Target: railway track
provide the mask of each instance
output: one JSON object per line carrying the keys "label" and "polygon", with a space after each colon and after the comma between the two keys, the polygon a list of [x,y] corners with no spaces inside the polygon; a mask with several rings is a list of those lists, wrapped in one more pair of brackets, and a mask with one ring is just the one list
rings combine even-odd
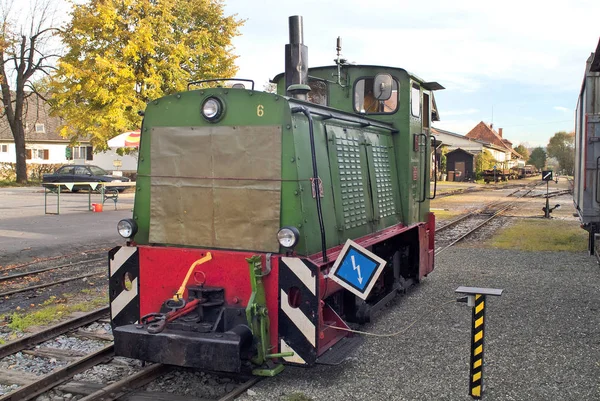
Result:
{"label": "railway track", "polygon": [[515,202],[502,202],[487,207],[480,211],[470,213],[443,227],[443,234],[436,233],[436,244],[435,255],[438,255],[452,246],[468,237],[499,216],[505,211],[513,207]]}
{"label": "railway track", "polygon": [[[172,373],[173,368],[157,364],[146,366],[131,374],[125,374],[123,379],[105,386],[98,383],[74,381],[73,377],[101,365],[108,366],[115,362],[124,363],[114,359],[114,352],[111,334],[104,336],[86,332],[83,328],[100,320],[107,319],[109,308],[105,307],[0,346],[0,364],[4,358],[14,358],[18,355],[46,361],[58,359],[65,363],[41,376],[37,376],[25,370],[0,369],[0,401],[31,400],[51,391],[73,391],[74,399],[95,400],[136,399],[147,399],[147,394],[152,394],[152,400],[173,400],[173,393],[147,392],[139,389],[166,374]],[[9,289],[0,293],[0,299],[6,304],[12,296],[23,293],[27,298],[32,297],[27,293],[89,277],[105,275],[106,249],[91,250],[57,257],[45,258],[17,265],[0,267],[0,285]],[[99,341],[103,344],[92,352],[83,352],[57,349],[46,345],[62,336],[81,339],[90,338]],[[226,393],[215,396],[202,396],[202,400],[232,400],[257,382],[257,378],[244,376],[236,378],[236,382],[228,386]],[[177,396],[177,400],[198,400],[198,397]],[[31,283],[37,281],[41,284],[23,286],[23,283]],[[100,267],[102,271],[89,271]],[[217,379],[219,374],[212,373]]]}
{"label": "railway track", "polygon": [[[17,273],[9,273],[14,270],[26,272],[33,267],[33,271],[38,266],[46,264],[59,263],[65,259],[71,259],[71,264],[78,261],[86,256],[95,255],[105,255],[109,248],[99,248],[85,251],[38,259],[33,260],[29,262],[19,264],[3,266],[0,265],[0,278],[10,274],[19,274]],[[61,268],[66,266],[64,263],[63,265],[49,266],[48,270]]]}
{"label": "railway track", "polygon": [[[34,291],[53,286],[67,283],[73,281],[95,276],[100,276],[106,273],[105,269],[106,263],[106,256],[94,258],[88,257],[99,252],[106,252],[104,249],[87,253],[80,253],[73,255],[68,255],[72,258],[67,262],[62,258],[54,258],[42,259],[21,265],[6,267],[2,269],[0,277],[0,284],[4,290],[0,294],[0,299],[7,299],[13,295],[25,292]],[[29,283],[34,283],[34,285],[26,285]],[[83,275],[81,269],[85,270]]]}
{"label": "railway track", "polygon": [[[148,392],[137,390],[145,385],[178,368],[157,364],[146,366],[134,373],[106,386],[95,383],[71,382],[74,376],[102,364],[109,365],[114,357],[113,344],[110,337],[100,337],[104,341],[104,345],[98,349],[84,355],[74,352],[62,351],[42,346],[43,344],[62,335],[71,333],[76,336],[81,336],[81,328],[108,317],[109,308],[105,307],[56,325],[39,332],[14,341],[0,347],[0,359],[19,353],[23,353],[41,358],[58,357],[66,357],[70,360],[68,364],[39,377],[33,378],[30,372],[0,370],[0,385],[12,382],[21,386],[9,393],[0,396],[0,401],[31,400],[53,389],[60,388],[64,391],[73,390],[86,401],[127,399],[131,395],[142,396]],[[240,382],[232,385],[232,389],[213,398],[203,396],[202,400],[213,400],[227,401],[232,400],[257,382],[259,378],[248,376],[237,376],[235,380]],[[152,400],[172,400],[174,395],[170,393],[161,394],[153,392]],[[182,396],[175,397],[180,401],[189,400],[199,400],[196,396]],[[211,373],[217,378],[223,374]],[[98,337],[91,333],[91,337]]]}
{"label": "railway track", "polygon": [[514,200],[507,201],[501,200],[488,203],[481,208],[467,213],[436,229],[436,245],[435,254],[436,256],[474,233],[515,205],[519,199],[526,197],[541,183],[537,182],[531,185],[516,190],[507,195],[507,197],[514,197]]}
{"label": "railway track", "polygon": [[[16,372],[24,377],[24,381],[16,384],[22,384],[19,388],[0,397],[0,401],[27,400],[32,399],[67,380],[73,376],[99,363],[107,361],[112,355],[113,350],[112,341],[95,352],[84,356],[29,383],[31,379],[26,372]],[[109,308],[104,307],[50,327],[46,329],[0,346],[0,359],[19,353],[30,351],[28,354],[42,358],[46,355],[52,354],[50,350],[31,351],[30,348],[41,345],[62,335],[84,327],[108,316]],[[8,372],[4,369],[0,374],[0,383],[8,383],[15,376],[15,372]],[[55,352],[54,356],[59,356],[60,352]]]}

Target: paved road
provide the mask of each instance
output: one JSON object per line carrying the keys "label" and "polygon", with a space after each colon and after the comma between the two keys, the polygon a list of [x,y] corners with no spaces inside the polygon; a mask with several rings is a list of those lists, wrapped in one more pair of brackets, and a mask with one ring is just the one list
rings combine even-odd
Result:
{"label": "paved road", "polygon": [[[124,243],[123,239],[117,234],[116,225],[120,219],[131,216],[134,194],[132,190],[119,195],[118,210],[114,210],[113,201],[106,201],[102,214],[88,211],[88,194],[63,192],[60,199],[60,215],[44,214],[44,189],[33,187],[22,187],[20,188],[0,188],[0,266],[12,264],[36,257],[48,257],[64,253],[66,246],[73,251],[96,248],[105,248]],[[56,197],[48,197],[48,211],[56,211]],[[92,203],[100,201],[100,194],[92,194]]]}

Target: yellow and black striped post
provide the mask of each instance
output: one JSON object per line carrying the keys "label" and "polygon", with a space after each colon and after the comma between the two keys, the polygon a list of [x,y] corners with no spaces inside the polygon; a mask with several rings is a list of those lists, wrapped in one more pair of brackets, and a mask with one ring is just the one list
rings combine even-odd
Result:
{"label": "yellow and black striped post", "polygon": [[470,368],[470,373],[469,394],[474,398],[481,398],[482,391],[483,377],[484,342],[485,312],[485,295],[477,294],[475,296],[475,305],[472,309],[471,363]]}
{"label": "yellow and black striped post", "polygon": [[483,378],[484,356],[485,318],[486,295],[500,296],[503,290],[499,289],[468,287],[460,287],[455,291],[463,294],[467,294],[467,304],[472,307],[471,353],[470,358],[469,395],[474,398],[481,399],[483,392]]}

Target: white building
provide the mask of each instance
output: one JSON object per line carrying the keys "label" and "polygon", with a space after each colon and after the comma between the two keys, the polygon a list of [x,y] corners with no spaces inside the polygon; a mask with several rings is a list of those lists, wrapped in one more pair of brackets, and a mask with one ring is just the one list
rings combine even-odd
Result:
{"label": "white building", "polygon": [[[28,165],[39,164],[43,165],[78,164],[91,164],[96,165],[108,171],[119,170],[127,172],[134,172],[137,168],[137,153],[132,155],[120,156],[113,150],[104,152],[94,153],[89,141],[81,141],[78,146],[69,147],[69,139],[61,137],[58,130],[61,124],[59,118],[50,116],[50,109],[46,102],[34,94],[28,98],[27,111],[25,127],[26,155]],[[0,163],[16,163],[16,153],[14,139],[7,120],[4,118],[0,120]]]}
{"label": "white building", "polygon": [[481,153],[484,149],[490,152],[493,158],[497,161],[502,164],[511,160],[511,151],[505,147],[496,145],[482,140],[470,138],[453,132],[442,130],[437,128],[433,128],[432,133],[443,146],[447,146],[449,150],[462,149],[475,155]]}

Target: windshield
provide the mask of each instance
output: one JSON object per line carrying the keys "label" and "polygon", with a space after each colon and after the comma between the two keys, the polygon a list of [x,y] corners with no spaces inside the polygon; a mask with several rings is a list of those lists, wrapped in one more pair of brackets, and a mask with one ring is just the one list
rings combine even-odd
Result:
{"label": "windshield", "polygon": [[392,94],[390,98],[386,100],[378,100],[374,98],[373,90],[374,78],[367,77],[359,79],[356,81],[354,89],[354,110],[359,113],[370,114],[392,114],[396,112],[398,108],[398,86],[399,88],[398,82],[394,79],[392,82]]}
{"label": "windshield", "polygon": [[106,171],[98,167],[94,166],[89,166],[89,168],[90,170],[93,175],[108,175],[110,174]]}

